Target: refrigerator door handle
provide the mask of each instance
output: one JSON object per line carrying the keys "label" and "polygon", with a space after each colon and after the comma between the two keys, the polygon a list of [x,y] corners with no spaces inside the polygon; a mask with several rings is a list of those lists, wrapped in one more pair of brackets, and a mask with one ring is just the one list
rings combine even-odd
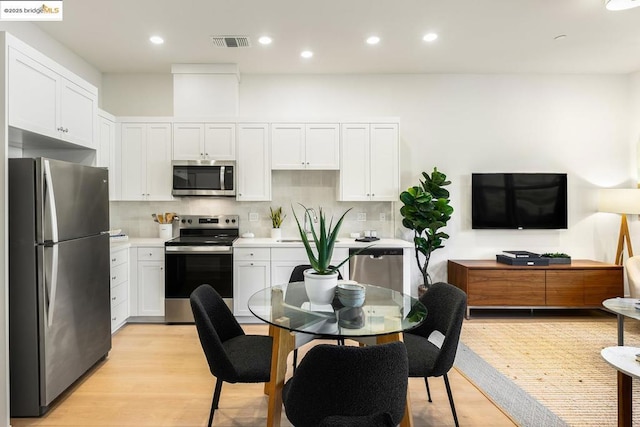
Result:
{"label": "refrigerator door handle", "polygon": [[59,238],[58,233],[58,227],[57,214],[52,174],[51,173],[49,160],[44,160],[45,178],[47,189],[47,194],[49,198],[50,208],[51,232],[52,242],[57,243]]}
{"label": "refrigerator door handle", "polygon": [[50,282],[47,315],[47,323],[50,328],[52,325],[56,296],[58,276],[58,266],[59,256],[58,258],[59,244],[55,244],[51,246],[52,252],[52,257],[51,276]]}
{"label": "refrigerator door handle", "polygon": [[47,321],[49,328],[52,324],[56,295],[58,275],[58,246],[57,244],[59,239],[58,228],[57,213],[55,197],[52,174],[51,173],[50,164],[48,160],[44,160],[45,180],[47,187],[47,194],[49,199],[50,209],[51,230],[52,246],[52,262],[51,281],[49,293],[49,304],[47,312]]}

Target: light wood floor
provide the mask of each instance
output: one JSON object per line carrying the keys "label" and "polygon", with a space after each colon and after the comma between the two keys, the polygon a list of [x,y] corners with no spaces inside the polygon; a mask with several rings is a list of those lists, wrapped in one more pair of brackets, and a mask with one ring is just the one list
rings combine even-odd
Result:
{"label": "light wood floor", "polygon": [[[215,381],[210,373],[193,325],[149,325],[133,324],[124,327],[113,336],[113,348],[106,361],[100,363],[57,401],[47,415],[41,418],[11,418],[12,426],[90,426],[113,427],[136,426],[206,426]],[[266,425],[267,401],[262,384],[230,384],[224,383],[220,403],[214,419],[214,426],[256,427]],[[513,422],[486,398],[481,392],[454,369],[449,376],[461,426],[514,426]],[[453,421],[442,378],[434,378],[430,380],[433,403],[427,403],[424,382],[420,379],[409,379],[414,426],[453,426]],[[244,325],[249,334],[267,334],[266,325]],[[301,348],[301,356],[315,343],[322,342],[317,340]],[[291,426],[283,412],[282,426]]]}

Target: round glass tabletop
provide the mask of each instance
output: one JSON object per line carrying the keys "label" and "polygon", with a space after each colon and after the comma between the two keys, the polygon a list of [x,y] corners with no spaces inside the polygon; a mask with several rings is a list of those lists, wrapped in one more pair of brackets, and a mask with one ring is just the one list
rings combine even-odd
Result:
{"label": "round glass tabletop", "polygon": [[248,308],[257,317],[267,323],[292,331],[311,334],[331,338],[376,336],[407,331],[421,324],[427,316],[426,308],[417,298],[386,288],[365,284],[365,300],[361,307],[345,307],[336,296],[331,304],[315,305],[310,303],[303,282],[293,282],[260,290],[251,296],[248,302]]}

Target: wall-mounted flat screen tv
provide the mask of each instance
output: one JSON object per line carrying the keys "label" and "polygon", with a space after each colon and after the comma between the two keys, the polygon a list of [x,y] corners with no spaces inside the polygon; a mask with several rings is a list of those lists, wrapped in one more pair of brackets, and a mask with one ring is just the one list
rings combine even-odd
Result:
{"label": "wall-mounted flat screen tv", "polygon": [[472,229],[566,229],[568,224],[567,203],[567,174],[561,173],[472,173]]}

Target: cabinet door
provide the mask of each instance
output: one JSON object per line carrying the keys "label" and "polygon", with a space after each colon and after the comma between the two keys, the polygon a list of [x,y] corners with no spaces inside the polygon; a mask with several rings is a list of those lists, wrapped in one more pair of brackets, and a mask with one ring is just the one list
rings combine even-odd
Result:
{"label": "cabinet door", "polygon": [[146,174],[147,200],[172,200],[172,194],[171,145],[171,125],[167,123],[154,123],[147,125],[146,148]]}
{"label": "cabinet door", "polygon": [[271,124],[271,160],[272,169],[287,170],[304,169],[308,160],[305,161],[305,126],[302,124]]}
{"label": "cabinet door", "polygon": [[160,261],[138,261],[138,316],[164,316],[164,263]]}
{"label": "cabinet door", "polygon": [[121,191],[122,200],[145,200],[147,191],[146,184],[146,125],[141,123],[126,123],[121,125],[121,139],[120,143],[121,153],[121,182],[122,186]]}
{"label": "cabinet door", "polygon": [[8,102],[9,125],[41,134],[56,137],[58,132],[56,129],[58,121],[57,112],[58,82],[58,75],[45,66],[12,48],[9,48],[9,69]]}
{"label": "cabinet door", "polygon": [[236,144],[235,127],[236,125],[232,123],[209,123],[205,125],[204,150],[205,158],[217,160],[236,160],[235,148]]}
{"label": "cabinet door", "polygon": [[545,270],[470,270],[468,274],[468,306],[519,306],[524,307],[545,305]]}
{"label": "cabinet door", "polygon": [[602,269],[598,270],[584,270],[584,300],[585,306],[590,306],[601,307],[603,301],[606,299],[624,296],[624,288],[623,269],[611,270]]}
{"label": "cabinet door", "polygon": [[307,124],[305,134],[305,156],[307,169],[328,170],[338,170],[340,167],[340,147],[339,128],[338,124]]}
{"label": "cabinet door", "polygon": [[271,155],[268,131],[269,126],[266,124],[238,124],[237,167],[237,201],[267,201],[271,200]]}
{"label": "cabinet door", "polygon": [[398,124],[372,124],[370,138],[370,184],[371,200],[380,201],[398,201],[399,189],[398,152]]}
{"label": "cabinet door", "polygon": [[91,148],[95,148],[95,131],[97,112],[97,97],[93,94],[72,82],[61,77],[60,94],[60,110],[59,114],[62,131],[62,138],[72,143]]}
{"label": "cabinet door", "polygon": [[549,271],[546,271],[546,306],[569,307],[579,307],[584,306],[584,297],[583,270]]}
{"label": "cabinet door", "polygon": [[98,139],[97,162],[97,166],[108,168],[109,174],[109,194],[110,200],[119,200],[119,193],[117,190],[117,180],[115,170],[115,123],[107,117],[98,116]]}
{"label": "cabinet door", "polygon": [[369,180],[370,168],[369,160],[370,128],[369,124],[343,124],[341,129],[342,135],[340,162],[339,200],[344,201],[366,201],[370,200],[370,184]]}
{"label": "cabinet door", "polygon": [[173,128],[173,160],[196,160],[204,158],[204,124],[178,123],[174,123]]}
{"label": "cabinet door", "polygon": [[254,293],[269,286],[270,270],[270,263],[267,261],[256,261],[252,262],[234,262],[234,294],[233,298],[234,304],[234,316],[253,316],[248,308],[248,300]]}

